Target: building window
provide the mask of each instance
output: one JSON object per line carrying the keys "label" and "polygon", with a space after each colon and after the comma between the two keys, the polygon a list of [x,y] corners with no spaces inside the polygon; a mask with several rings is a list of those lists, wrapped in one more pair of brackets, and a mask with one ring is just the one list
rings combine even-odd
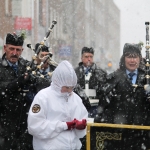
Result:
{"label": "building window", "polygon": [[9,13],[9,0],[5,0],[5,13],[8,17]]}
{"label": "building window", "polygon": [[42,27],[43,23],[42,10],[42,0],[39,0],[39,23]]}
{"label": "building window", "polygon": [[[22,7],[21,3],[22,5],[22,0],[12,0],[12,15],[13,17],[20,16],[21,18],[22,12]],[[10,0],[8,0],[9,4],[8,2],[8,8],[10,5]]]}

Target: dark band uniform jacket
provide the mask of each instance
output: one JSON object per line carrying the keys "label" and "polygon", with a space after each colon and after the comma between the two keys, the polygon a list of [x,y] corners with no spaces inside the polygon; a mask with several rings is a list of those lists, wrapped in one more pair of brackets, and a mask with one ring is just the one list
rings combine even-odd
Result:
{"label": "dark band uniform jacket", "polygon": [[[98,89],[101,89],[102,84],[103,85],[102,83],[104,83],[106,75],[106,72],[100,68],[94,63],[93,64],[90,69],[89,71],[90,71],[92,75],[91,76],[89,82],[89,89],[95,89],[96,91],[96,97],[94,97],[100,100],[102,99],[101,91]],[[81,61],[78,66],[78,67],[75,68],[75,71],[77,75],[78,80],[77,83],[82,87],[80,88],[85,89],[85,73],[84,69],[83,64]]]}
{"label": "dark band uniform jacket", "polygon": [[[0,98],[0,113],[1,117],[0,124],[1,129],[0,132],[0,137],[2,142],[0,144],[0,149],[6,150],[11,148],[12,147],[16,147],[16,143],[20,140],[24,141],[25,139],[27,126],[25,122],[26,122],[27,117],[26,113],[27,103],[25,100],[24,92],[22,91],[23,87],[23,77],[19,79],[21,81],[17,81],[17,76],[13,69],[9,65],[5,59],[5,54],[2,59],[3,60],[0,60]],[[18,76],[21,76],[22,72],[23,74],[25,70],[25,65],[26,63],[24,59],[20,58],[18,67]],[[18,84],[16,82],[21,82]],[[12,109],[14,110],[12,114]]]}
{"label": "dark band uniform jacket", "polygon": [[[111,74],[107,77],[107,84],[104,86],[105,100],[101,101],[99,105],[99,109],[101,110],[100,114],[100,118],[95,119],[95,122],[116,123],[114,124],[127,124],[132,125],[130,124],[141,125],[150,125],[150,119],[149,121],[150,111],[150,102],[147,100],[146,95],[144,88],[137,88],[134,92],[134,87],[133,87],[131,82],[126,74],[126,72],[121,70],[117,70],[117,71]],[[138,69],[138,74],[136,84],[143,86],[145,78],[143,70]]]}
{"label": "dark band uniform jacket", "polygon": [[44,79],[38,78],[36,80],[31,80],[25,81],[23,76],[21,76],[25,73],[26,69],[26,65],[27,61],[22,58],[19,58],[18,65],[18,73],[16,74],[15,72],[5,59],[5,53],[4,55],[0,61],[0,109],[0,138],[1,140],[0,145],[0,149],[3,150],[10,150],[11,147],[12,149],[13,150],[19,150],[16,148],[21,147],[21,150],[30,150],[30,144],[28,143],[32,142],[32,139],[28,136],[27,129],[27,113],[29,106],[30,108],[30,103],[27,98],[27,94],[25,86],[35,90],[36,88],[39,90],[44,87],[47,87],[48,81]]}

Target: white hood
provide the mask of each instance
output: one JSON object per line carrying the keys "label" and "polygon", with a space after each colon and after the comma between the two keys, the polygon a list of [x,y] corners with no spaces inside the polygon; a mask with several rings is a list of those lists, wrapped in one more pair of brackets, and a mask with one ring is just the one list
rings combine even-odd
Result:
{"label": "white hood", "polygon": [[69,62],[65,60],[66,61],[62,61],[57,67],[54,71],[53,73],[51,86],[53,90],[54,89],[56,91],[60,92],[63,85],[64,86],[76,86],[77,82],[77,77],[73,67]]}

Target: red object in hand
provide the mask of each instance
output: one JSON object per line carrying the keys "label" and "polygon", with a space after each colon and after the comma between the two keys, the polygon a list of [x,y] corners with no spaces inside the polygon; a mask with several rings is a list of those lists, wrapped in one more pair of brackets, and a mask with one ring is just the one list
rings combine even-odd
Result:
{"label": "red object in hand", "polygon": [[75,127],[75,118],[74,120],[70,122],[66,122],[67,126],[68,126],[68,130],[74,129]]}
{"label": "red object in hand", "polygon": [[82,119],[82,121],[76,120],[75,118],[75,124],[76,122],[75,127],[76,129],[81,130],[85,129],[87,124],[86,123],[86,119]]}

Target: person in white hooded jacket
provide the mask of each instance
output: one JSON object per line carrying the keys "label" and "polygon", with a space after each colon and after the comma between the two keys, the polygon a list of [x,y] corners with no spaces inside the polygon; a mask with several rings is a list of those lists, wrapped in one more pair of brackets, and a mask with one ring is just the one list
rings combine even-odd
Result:
{"label": "person in white hooded jacket", "polygon": [[79,139],[86,135],[86,120],[88,117],[88,113],[79,96],[73,92],[73,89],[76,85],[77,81],[77,77],[75,72],[71,64],[67,61],[62,61],[53,72],[52,81],[51,85],[37,93],[31,105],[28,117],[28,130],[31,135],[33,135],[33,146],[34,150],[80,150],[82,145]]}

